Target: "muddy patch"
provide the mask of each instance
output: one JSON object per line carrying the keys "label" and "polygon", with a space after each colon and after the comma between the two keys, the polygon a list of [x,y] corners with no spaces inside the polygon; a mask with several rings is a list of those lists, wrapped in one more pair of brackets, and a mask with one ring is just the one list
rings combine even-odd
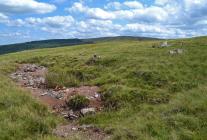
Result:
{"label": "muddy patch", "polygon": [[[16,72],[11,74],[10,77],[14,80],[15,80],[17,84],[30,91],[33,97],[37,98],[39,100],[44,104],[50,107],[55,114],[60,115],[66,119],[73,121],[79,119],[80,117],[84,117],[84,115],[93,114],[97,112],[102,110],[102,103],[100,94],[98,93],[99,89],[99,87],[95,86],[88,86],[74,87],[70,88],[64,87],[61,88],[57,87],[54,89],[50,89],[46,88],[46,80],[45,78],[48,71],[46,67],[33,64],[21,64]],[[69,136],[75,133],[80,132],[87,136],[90,139],[96,138],[97,140],[101,140],[105,138],[105,134],[99,129],[94,127],[74,125],[74,123],[69,123],[69,124],[62,126],[57,127],[54,131],[54,133],[58,136]],[[86,107],[79,110],[73,110],[66,105],[66,99],[67,101],[71,98],[75,96],[75,95],[79,95],[84,96],[88,99],[89,99],[89,105]]]}

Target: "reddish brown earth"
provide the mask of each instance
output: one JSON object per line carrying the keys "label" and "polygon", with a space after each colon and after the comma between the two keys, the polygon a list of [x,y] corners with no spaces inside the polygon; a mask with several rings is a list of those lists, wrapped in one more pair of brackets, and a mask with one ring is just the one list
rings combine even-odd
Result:
{"label": "reddish brown earth", "polygon": [[[66,106],[66,99],[69,99],[75,95],[79,95],[86,96],[90,101],[89,107],[92,107],[96,109],[96,111],[101,111],[102,107],[102,103],[100,95],[98,92],[99,91],[99,87],[95,86],[85,86],[68,88],[64,87],[63,88],[47,89],[46,86],[45,77],[48,71],[45,67],[32,64],[22,64],[18,66],[18,70],[10,75],[12,79],[14,79],[17,83],[19,85],[30,92],[32,96],[36,98],[42,103],[47,106],[55,113],[59,115],[67,114],[67,113],[72,110],[70,109]],[[66,137],[71,136],[77,133],[80,133],[85,136],[86,139],[97,140],[101,140],[106,139],[109,137],[104,134],[102,130],[95,128],[91,126],[80,126],[77,124],[73,123],[69,123],[66,125],[61,125],[54,130],[53,133],[58,136],[62,137]],[[80,112],[77,112],[77,111],[73,113],[79,117],[80,117]]]}
{"label": "reddish brown earth", "polygon": [[73,136],[78,134],[82,136],[80,137],[85,139],[83,140],[109,140],[110,138],[110,136],[105,134],[106,133],[104,133],[99,129],[92,126],[88,125],[77,126],[76,124],[67,124],[69,125],[65,125],[57,127],[54,131],[53,129],[53,134],[57,135],[61,137],[69,137],[69,138]]}

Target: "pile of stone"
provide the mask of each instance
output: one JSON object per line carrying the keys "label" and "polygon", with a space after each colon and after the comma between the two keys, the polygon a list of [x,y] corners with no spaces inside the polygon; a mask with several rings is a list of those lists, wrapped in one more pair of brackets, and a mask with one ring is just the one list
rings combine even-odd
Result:
{"label": "pile of stone", "polygon": [[13,79],[17,81],[27,87],[37,88],[41,88],[45,86],[45,79],[43,75],[46,71],[47,69],[45,67],[36,65],[34,64],[24,64],[18,71],[10,75],[12,79]]}
{"label": "pile of stone", "polygon": [[165,41],[160,44],[154,44],[153,43],[152,48],[164,48],[172,46],[166,41]]}
{"label": "pile of stone", "polygon": [[26,64],[22,66],[24,67],[20,68],[25,72],[34,72],[38,70],[46,69],[46,68],[42,66],[38,66],[34,64]]}

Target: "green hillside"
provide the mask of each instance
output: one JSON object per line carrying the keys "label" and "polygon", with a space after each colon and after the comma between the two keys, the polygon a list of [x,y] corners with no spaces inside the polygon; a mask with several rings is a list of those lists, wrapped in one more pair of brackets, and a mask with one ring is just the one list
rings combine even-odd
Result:
{"label": "green hillside", "polygon": [[[49,87],[58,86],[74,87],[85,85],[96,85],[101,88],[101,92],[105,107],[103,110],[95,115],[81,118],[77,123],[84,124],[92,124],[103,129],[107,133],[111,135],[111,139],[118,140],[205,140],[207,136],[207,41],[207,37],[200,37],[191,39],[169,40],[170,47],[162,48],[152,48],[154,44],[159,44],[163,41],[157,40],[147,40],[143,41],[126,39],[101,41],[93,44],[87,44],[68,47],[54,48],[28,51],[4,55],[0,55],[0,135],[0,139],[5,140],[39,139],[50,140],[58,139],[51,134],[51,129],[64,120],[50,113],[47,108],[31,97],[28,92],[17,86],[8,76],[12,72],[14,72],[18,63],[33,63],[42,65],[48,67],[49,70],[47,78]],[[170,55],[168,51],[180,48],[185,52],[181,54]],[[96,60],[92,60],[94,55],[100,56]],[[83,139],[80,135],[75,138]]]}

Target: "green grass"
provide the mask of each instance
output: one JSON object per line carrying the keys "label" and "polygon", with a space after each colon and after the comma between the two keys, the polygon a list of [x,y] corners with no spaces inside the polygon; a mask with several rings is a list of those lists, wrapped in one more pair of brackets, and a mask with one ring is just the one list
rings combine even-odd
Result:
{"label": "green grass", "polygon": [[55,117],[49,113],[47,107],[41,105],[36,101],[29,96],[28,97],[27,92],[19,88],[11,82],[8,78],[1,74],[0,75],[1,80],[0,83],[0,135],[0,139],[3,140],[19,140],[25,138],[32,138],[36,139],[41,136],[44,135],[50,134],[51,130],[51,128],[55,127],[58,122],[60,122],[59,118]]}
{"label": "green grass", "polygon": [[[143,139],[150,140],[159,139],[164,140],[168,139],[191,140],[189,139],[202,140],[207,137],[207,54],[207,38],[205,37],[181,40],[170,40],[173,46],[168,48],[152,48],[152,45],[160,41],[144,41],[120,40],[104,42],[100,42],[96,44],[92,44],[61,48],[36,50],[0,56],[0,74],[1,81],[0,89],[1,93],[0,98],[1,102],[5,101],[11,102],[12,106],[1,104],[0,111],[5,114],[0,116],[2,121],[0,127],[0,134],[3,130],[3,138],[10,136],[17,139],[21,137],[30,138],[47,135],[50,140],[50,130],[56,123],[56,118],[48,113],[45,108],[38,104],[32,99],[26,96],[25,92],[16,87],[5,75],[14,70],[16,63],[36,63],[49,67],[49,72],[47,76],[48,87],[63,86],[68,87],[86,85],[96,85],[100,87],[103,100],[104,100],[105,110],[94,116],[89,116],[81,119],[79,123],[84,123],[93,124],[104,129],[108,133],[112,134],[112,139],[118,140],[123,139]],[[184,54],[173,56],[168,54],[170,49],[181,48],[185,50]],[[88,63],[95,53],[101,58],[92,63]],[[33,123],[37,123],[38,118],[42,120],[36,129],[33,128]],[[10,118],[11,114],[10,109],[17,116],[15,121]],[[26,119],[20,119],[26,114]],[[12,125],[9,128],[7,124]],[[183,46],[179,45],[183,42]]]}
{"label": "green grass", "polygon": [[73,96],[71,99],[69,99],[66,101],[68,106],[74,110],[79,110],[83,108],[88,106],[90,102],[90,100],[84,96],[78,95]]}

